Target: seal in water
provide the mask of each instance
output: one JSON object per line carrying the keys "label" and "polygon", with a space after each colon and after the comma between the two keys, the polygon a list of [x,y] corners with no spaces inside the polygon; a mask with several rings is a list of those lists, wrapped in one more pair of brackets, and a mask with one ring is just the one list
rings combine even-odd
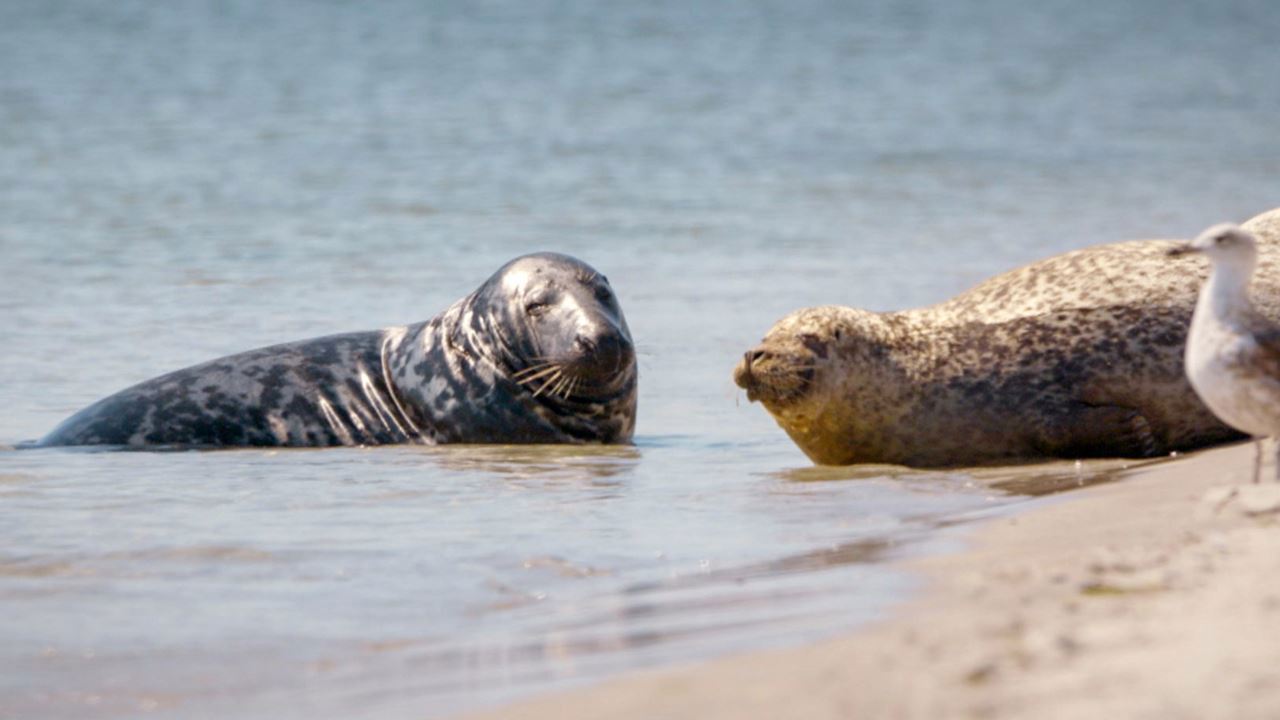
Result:
{"label": "seal in water", "polygon": [[[1183,371],[1183,350],[1198,289],[1208,270],[1203,264],[1171,267],[1165,256],[1176,242],[1154,240],[1104,245],[1060,255],[995,277],[945,303],[925,308],[883,314],[835,306],[802,309],[780,320],[757,347],[747,352],[734,371],[735,382],[763,405],[800,448],[817,464],[890,463],[920,466],[964,465],[1036,457],[1149,456],[1240,438],[1239,434],[1216,418],[1192,391]],[[1280,212],[1277,208],[1244,225],[1261,239],[1256,303],[1265,316],[1280,317]]]}
{"label": "seal in water", "polygon": [[203,447],[372,445],[398,443],[629,443],[636,412],[637,371],[633,346],[623,314],[606,278],[579,260],[552,252],[521,256],[502,267],[478,289],[427,322],[371,332],[350,333],[273,346],[226,357],[146,381],[104,399],[73,415],[40,441],[39,445],[98,445]]}

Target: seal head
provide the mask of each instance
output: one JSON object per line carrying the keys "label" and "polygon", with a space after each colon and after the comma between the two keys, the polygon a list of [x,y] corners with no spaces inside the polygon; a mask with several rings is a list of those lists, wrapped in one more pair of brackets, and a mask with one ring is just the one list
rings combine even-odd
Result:
{"label": "seal head", "polygon": [[517,258],[502,267],[477,290],[428,323],[410,328],[388,348],[389,374],[413,423],[435,442],[628,442],[634,431],[637,378],[634,348],[626,321],[606,277],[578,259],[555,253],[538,253]]}
{"label": "seal head", "polygon": [[895,343],[893,323],[886,316],[846,307],[824,306],[798,310],[778,321],[757,346],[746,352],[733,371],[734,382],[747,392],[748,400],[761,402],[799,447],[818,464],[845,464],[896,456],[896,440],[882,429],[894,425],[903,408],[894,389],[905,386],[889,356],[889,346]]}
{"label": "seal head", "polygon": [[563,400],[601,400],[635,388],[634,351],[627,324],[606,277],[572,257],[547,253],[521,257],[504,267],[475,293],[471,311],[489,319],[488,327],[494,355],[520,384],[533,389],[534,395]]}

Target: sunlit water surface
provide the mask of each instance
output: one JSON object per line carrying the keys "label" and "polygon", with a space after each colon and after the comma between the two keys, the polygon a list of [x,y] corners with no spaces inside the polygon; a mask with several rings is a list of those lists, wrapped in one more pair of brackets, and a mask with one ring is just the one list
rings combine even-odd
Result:
{"label": "sunlit water surface", "polygon": [[893,468],[815,469],[728,378],[733,362],[784,312],[831,302],[886,310],[936,302],[997,271],[1068,248],[1131,237],[1179,236],[1280,205],[1280,23],[1274,3],[1239,1],[1189,7],[1144,1],[1085,11],[1076,3],[826,2],[468,3],[180,2],[10,0],[0,6],[0,444],[17,445],[104,394],[172,369],[273,342],[424,320],[472,289],[511,256],[546,248],[578,255],[611,277],[640,349],[640,416],[634,448],[418,448],[138,453],[0,449],[0,715],[7,717],[428,717],[635,669],[823,637],[878,616],[911,587],[880,560],[939,546],[938,526],[1018,503],[996,486],[1052,476],[1068,485],[1092,479],[1097,468],[1059,464],[978,472],[921,472]]}

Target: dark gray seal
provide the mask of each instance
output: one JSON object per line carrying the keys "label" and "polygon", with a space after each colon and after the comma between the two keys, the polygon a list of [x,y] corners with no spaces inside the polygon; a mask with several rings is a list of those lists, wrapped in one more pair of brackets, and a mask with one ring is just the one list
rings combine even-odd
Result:
{"label": "dark gray seal", "polygon": [[108,397],[71,416],[38,443],[43,446],[70,445],[169,446],[186,447],[374,445],[400,443],[627,443],[632,438],[636,409],[637,371],[633,346],[624,316],[606,278],[578,259],[552,252],[521,256],[502,267],[477,290],[425,323],[373,331],[337,335],[268,347],[222,358],[149,380]]}
{"label": "dark gray seal", "polygon": [[[946,302],[930,307],[883,314],[839,306],[804,308],[779,321],[737,365],[733,378],[753,402],[758,400],[803,451],[818,464],[887,463],[920,466],[960,465],[1039,457],[1150,456],[1241,438],[1240,434],[1213,415],[1187,383],[1182,353],[1196,298],[1208,268],[1202,265],[1171,266],[1165,256],[1176,244],[1170,241],[1136,241],[1099,246],[1059,255],[995,277]],[[1280,212],[1279,208],[1245,223],[1259,238],[1260,271],[1255,286],[1257,307],[1269,317],[1280,317]]]}

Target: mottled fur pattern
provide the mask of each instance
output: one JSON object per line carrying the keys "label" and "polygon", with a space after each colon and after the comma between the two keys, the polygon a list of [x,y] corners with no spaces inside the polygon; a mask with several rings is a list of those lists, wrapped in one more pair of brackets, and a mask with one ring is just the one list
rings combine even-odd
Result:
{"label": "mottled fur pattern", "polygon": [[[1173,241],[1137,241],[1095,247],[1061,255],[997,276],[950,300],[927,308],[882,314],[836,306],[803,309],[779,321],[735,369],[735,380],[766,408],[803,451],[818,464],[877,462],[925,466],[972,464],[1034,457],[1151,456],[1241,437],[1214,417],[1193,393],[1183,373],[1183,349],[1198,289],[1208,271],[1205,262],[1171,263],[1165,255]],[[1254,295],[1261,312],[1280,317],[1280,209],[1245,224],[1261,239],[1260,267]]]}
{"label": "mottled fur pattern", "polygon": [[[636,366],[629,330],[605,279],[583,263],[567,256],[543,253],[512,260],[477,290],[428,322],[377,331],[337,335],[264,348],[216,360],[152,379],[101,400],[69,418],[41,441],[40,445],[96,445],[204,447],[373,445],[397,443],[625,443],[633,436],[636,407]],[[556,390],[520,381],[519,372],[538,361],[558,369]]]}

